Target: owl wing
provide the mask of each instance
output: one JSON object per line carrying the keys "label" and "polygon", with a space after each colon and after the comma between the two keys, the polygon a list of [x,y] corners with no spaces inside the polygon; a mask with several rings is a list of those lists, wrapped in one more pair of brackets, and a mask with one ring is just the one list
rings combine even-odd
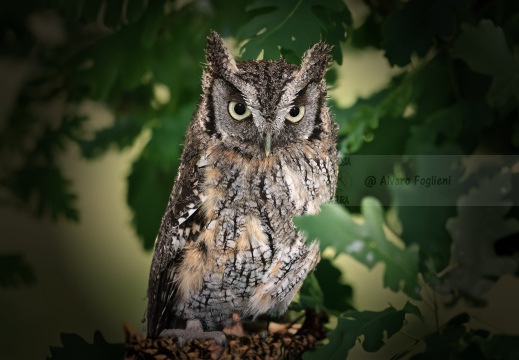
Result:
{"label": "owl wing", "polygon": [[197,163],[198,158],[183,159],[161,224],[155,248],[150,274],[148,290],[147,326],[149,337],[157,337],[162,329],[171,327],[172,316],[171,309],[175,300],[176,286],[174,280],[175,269],[181,259],[185,244],[196,240],[198,236],[198,229],[204,226],[202,217],[198,216],[201,201],[199,189],[200,169]]}

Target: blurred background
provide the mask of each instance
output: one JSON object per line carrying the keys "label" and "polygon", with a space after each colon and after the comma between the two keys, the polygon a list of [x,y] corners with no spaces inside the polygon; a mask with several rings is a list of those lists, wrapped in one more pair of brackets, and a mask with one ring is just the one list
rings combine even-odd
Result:
{"label": "blurred background", "polygon": [[[340,329],[355,312],[372,311],[375,316],[389,307],[401,311],[408,300],[419,308],[422,318],[408,315],[396,334],[390,330],[393,320],[380,320],[385,333],[365,331],[360,339],[383,338],[379,352],[368,351],[360,341],[341,355],[356,359],[390,358],[399,355],[422,359],[455,354],[490,360],[494,352],[517,358],[519,285],[518,279],[519,221],[518,202],[519,184],[519,127],[517,102],[519,98],[519,7],[514,0],[489,2],[472,0],[410,1],[341,0],[255,1],[101,1],[34,1],[0,4],[0,328],[0,357],[27,359],[58,358],[48,347],[67,347],[60,334],[73,332],[92,344],[94,331],[99,330],[109,343],[124,343],[123,322],[141,332],[148,275],[154,241],[178,167],[184,133],[200,96],[205,40],[210,28],[220,32],[238,59],[280,58],[297,64],[305,50],[321,39],[333,45],[333,64],[328,74],[330,105],[341,128],[338,145],[342,160],[337,202],[323,210],[322,216],[296,219],[296,225],[311,238],[320,238],[325,259],[292,306],[294,314],[306,307],[322,309],[330,315],[329,330]],[[446,201],[437,206],[427,194],[414,187],[374,187],[352,192],[347,180],[360,181],[375,170],[393,178],[435,173],[437,167],[422,156],[448,156],[444,168],[455,166],[464,186],[453,186]],[[419,198],[426,206],[405,206],[408,197]],[[363,163],[349,169],[347,159],[363,156]],[[356,250],[355,244],[370,245],[371,257]],[[377,155],[396,155],[383,163]]]}

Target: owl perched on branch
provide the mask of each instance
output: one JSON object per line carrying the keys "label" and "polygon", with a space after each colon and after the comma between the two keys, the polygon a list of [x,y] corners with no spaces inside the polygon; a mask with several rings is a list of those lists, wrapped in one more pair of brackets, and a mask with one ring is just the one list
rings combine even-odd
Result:
{"label": "owl perched on branch", "polygon": [[282,59],[273,61],[235,61],[219,35],[213,31],[207,39],[206,66],[203,77],[203,94],[187,132],[179,171],[160,227],[149,278],[147,321],[148,337],[175,336],[182,342],[194,338],[213,338],[220,343],[225,342],[225,335],[219,330],[230,325],[233,313],[247,319],[266,313],[283,313],[320,257],[317,243],[306,244],[304,237],[296,229],[292,220],[294,216],[317,213],[321,203],[334,199],[338,171],[336,143],[337,126],[332,120],[326,101],[326,86],[324,75],[331,60],[330,47],[320,41],[305,53],[300,66],[289,64]]}

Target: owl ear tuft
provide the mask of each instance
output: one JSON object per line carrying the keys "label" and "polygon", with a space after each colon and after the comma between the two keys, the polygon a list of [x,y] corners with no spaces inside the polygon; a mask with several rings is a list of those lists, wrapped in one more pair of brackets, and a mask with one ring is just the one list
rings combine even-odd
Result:
{"label": "owl ear tuft", "polygon": [[333,59],[331,53],[332,46],[320,41],[307,50],[303,56],[302,61],[300,68],[300,74],[308,74],[312,78],[316,80],[322,78],[327,70],[329,65]]}
{"label": "owl ear tuft", "polygon": [[211,30],[209,35],[207,39],[207,46],[205,54],[206,60],[206,67],[210,72],[219,74],[224,75],[239,72],[235,61],[224,42],[220,35],[216,31]]}

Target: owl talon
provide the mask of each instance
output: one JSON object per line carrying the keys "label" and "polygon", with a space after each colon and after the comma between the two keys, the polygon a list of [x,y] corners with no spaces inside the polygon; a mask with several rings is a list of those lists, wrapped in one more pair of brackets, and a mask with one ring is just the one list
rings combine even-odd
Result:
{"label": "owl talon", "polygon": [[213,331],[207,332],[203,331],[202,325],[198,319],[193,319],[187,321],[186,329],[167,329],[162,331],[158,336],[162,338],[167,337],[176,337],[178,342],[179,347],[183,347],[188,340],[197,339],[213,339],[218,344],[223,346],[227,346],[227,339],[224,333],[220,331]]}

